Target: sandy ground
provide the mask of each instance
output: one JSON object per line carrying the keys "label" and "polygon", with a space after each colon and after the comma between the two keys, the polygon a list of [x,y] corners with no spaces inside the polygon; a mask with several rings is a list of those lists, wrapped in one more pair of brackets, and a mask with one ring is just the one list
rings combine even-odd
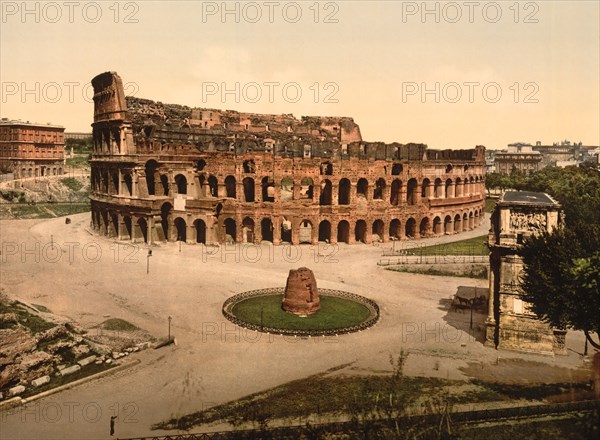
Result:
{"label": "sandy ground", "polygon": [[[556,357],[528,355],[496,350],[482,345],[484,314],[474,314],[474,329],[469,331],[469,313],[448,312],[449,300],[460,286],[487,288],[486,280],[418,275],[386,271],[376,265],[384,249],[391,249],[393,244],[283,247],[232,246],[217,248],[172,243],[154,246],[147,273],[146,245],[129,246],[92,235],[89,231],[89,213],[72,216],[72,224],[66,225],[64,219],[1,221],[2,256],[1,277],[3,290],[11,297],[46,306],[53,312],[90,326],[111,317],[123,318],[159,337],[167,337],[168,316],[172,316],[172,330],[178,345],[135,355],[143,361],[138,366],[49,397],[0,415],[0,439],[109,439],[109,416],[118,415],[116,429],[118,438],[150,436],[152,424],[349,363],[355,371],[389,371],[389,353],[410,350],[405,374],[466,379],[469,363],[478,362],[486,372],[486,379],[494,378],[493,371],[502,370],[502,380],[507,380],[506,369],[486,369],[486,365],[502,364],[502,360],[525,359],[538,367],[517,369],[515,382],[545,382],[549,376],[546,370],[561,367],[565,377],[551,376],[553,380],[571,381],[571,371],[582,366],[583,335],[571,331],[568,336],[569,356]],[[301,340],[252,332],[236,327],[221,316],[221,305],[227,297],[246,290],[284,286],[288,270],[302,266],[313,269],[320,287],[345,290],[374,299],[381,307],[381,320],[375,327],[357,334]],[[463,234],[427,240],[433,244],[487,234],[490,216],[477,229]],[[548,367],[539,369],[539,361]]]}

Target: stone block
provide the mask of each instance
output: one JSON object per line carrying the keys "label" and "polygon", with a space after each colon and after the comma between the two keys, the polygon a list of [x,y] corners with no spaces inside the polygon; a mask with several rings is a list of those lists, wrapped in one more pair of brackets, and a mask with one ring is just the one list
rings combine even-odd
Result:
{"label": "stone block", "polygon": [[8,390],[8,395],[10,396],[14,396],[18,395],[22,393],[26,390],[25,386],[21,385],[19,385],[14,387],[13,387]]}
{"label": "stone block", "polygon": [[31,381],[31,384],[36,387],[38,387],[48,383],[50,380],[50,376],[46,375],[41,377],[40,377]]}
{"label": "stone block", "polygon": [[92,355],[78,361],[77,363],[82,367],[88,365],[92,363],[96,360],[96,356],[94,355]]}
{"label": "stone block", "polygon": [[61,376],[64,376],[72,374],[80,370],[82,368],[78,365],[72,365],[72,366],[65,368],[61,370],[60,371]]}

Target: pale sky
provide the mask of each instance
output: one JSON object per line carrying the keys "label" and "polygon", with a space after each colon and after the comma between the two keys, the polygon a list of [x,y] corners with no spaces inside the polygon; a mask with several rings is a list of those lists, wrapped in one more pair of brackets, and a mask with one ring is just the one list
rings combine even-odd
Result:
{"label": "pale sky", "polygon": [[[136,96],[169,103],[261,113],[354,117],[366,141],[424,142],[431,148],[471,148],[478,144],[497,149],[517,141],[548,144],[566,139],[588,145],[600,145],[600,10],[598,1],[484,2],[426,2],[430,13],[423,16],[423,3],[398,1],[266,2],[137,1],[133,2],[98,1],[52,2],[28,2],[24,12],[23,1],[1,1],[2,19],[0,26],[0,73],[2,86],[1,117],[64,125],[68,131],[91,131],[93,112],[89,82],[96,74],[115,70],[127,85],[126,91]],[[225,6],[232,12],[222,16]]]}

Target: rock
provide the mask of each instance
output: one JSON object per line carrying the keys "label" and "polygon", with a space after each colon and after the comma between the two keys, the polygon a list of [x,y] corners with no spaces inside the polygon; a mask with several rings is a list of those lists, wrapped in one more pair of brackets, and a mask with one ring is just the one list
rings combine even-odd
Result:
{"label": "rock", "polygon": [[64,376],[72,374],[80,370],[82,368],[78,365],[72,365],[72,366],[65,368],[61,370],[60,371],[61,376]]}
{"label": "rock", "polygon": [[107,358],[104,362],[107,364],[111,364],[112,363],[112,359],[111,358]]}
{"label": "rock", "polygon": [[18,386],[13,387],[8,390],[8,395],[12,397],[13,396],[15,396],[24,392],[26,388],[22,385],[18,385]]}
{"label": "rock", "polygon": [[51,341],[59,338],[68,336],[69,334],[65,327],[58,325],[45,331],[37,335],[37,339],[38,343],[40,342]]}
{"label": "rock", "polygon": [[50,376],[46,375],[31,381],[31,384],[36,387],[38,387],[47,383],[50,381]]}
{"label": "rock", "polygon": [[5,324],[3,325],[11,324],[15,324],[18,322],[17,317],[15,313],[4,313],[0,314],[0,324]]}
{"label": "rock", "polygon": [[81,345],[74,346],[72,349],[72,353],[77,357],[79,357],[90,352],[90,347],[84,344],[79,344]]}
{"label": "rock", "polygon": [[92,355],[78,361],[78,364],[82,367],[90,364],[96,360],[96,356],[94,355]]}

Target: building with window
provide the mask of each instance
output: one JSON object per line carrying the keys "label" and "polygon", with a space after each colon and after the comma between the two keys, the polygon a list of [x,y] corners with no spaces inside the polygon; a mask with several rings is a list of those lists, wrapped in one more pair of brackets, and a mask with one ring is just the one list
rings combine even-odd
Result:
{"label": "building with window", "polygon": [[4,172],[12,172],[16,178],[51,176],[62,175],[64,168],[64,127],[50,124],[38,124],[3,118],[0,122],[0,166]]}

